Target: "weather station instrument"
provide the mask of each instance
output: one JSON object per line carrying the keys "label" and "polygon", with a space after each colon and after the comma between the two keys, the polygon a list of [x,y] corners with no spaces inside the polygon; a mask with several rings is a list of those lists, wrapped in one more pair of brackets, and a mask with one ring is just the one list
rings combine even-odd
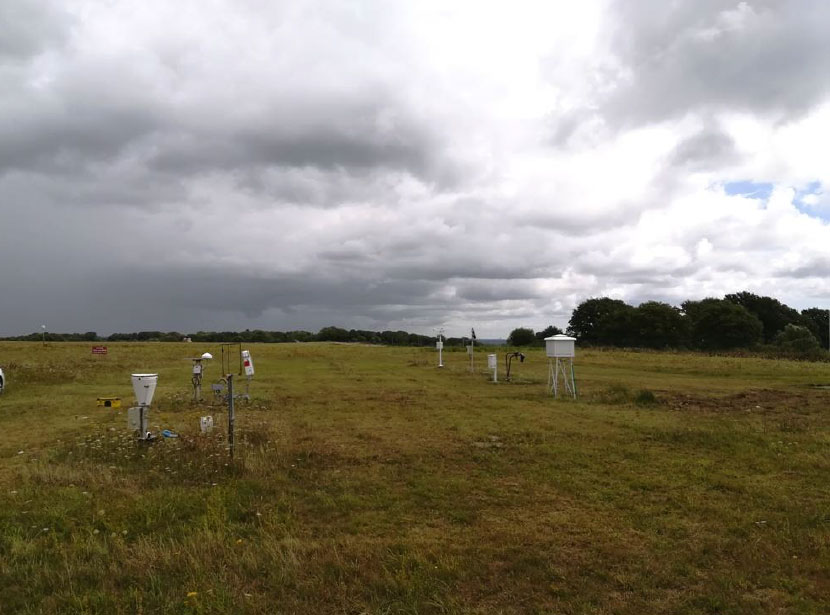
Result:
{"label": "weather station instrument", "polygon": [[470,364],[469,371],[473,374],[475,370],[474,361],[474,356],[476,336],[474,329],[475,328],[471,328],[471,335],[470,344],[466,346],[468,354],[470,358]]}
{"label": "weather station instrument", "polygon": [[559,397],[560,392],[564,395],[576,399],[577,394],[574,376],[573,359],[575,355],[574,347],[576,338],[560,334],[545,338],[546,354],[549,360],[548,381],[548,388],[555,397]]}
{"label": "weather station instrument", "polygon": [[510,352],[505,354],[505,363],[506,373],[505,380],[510,382],[511,378],[511,367],[513,358],[518,358],[520,363],[524,362],[526,357],[523,353],[518,351],[516,352]]}
{"label": "weather station instrument", "polygon": [[158,379],[158,374],[146,374],[132,374],[131,377],[137,405],[128,409],[128,428],[138,433],[139,440],[146,441],[155,439],[148,428],[148,420],[150,408],[156,388]]}
{"label": "weather station instrument", "polygon": [[438,352],[438,368],[444,368],[442,354],[444,343],[443,339],[444,337],[444,328],[439,328],[437,334],[436,348]]}
{"label": "weather station instrument", "polygon": [[191,381],[193,389],[193,401],[198,402],[202,400],[202,381],[207,361],[213,359],[213,357],[210,353],[206,352],[199,357],[193,357],[190,359],[192,362],[192,374]]}
{"label": "weather station instrument", "polygon": [[250,401],[250,393],[249,395],[250,384],[255,372],[251,355],[249,350],[242,350],[241,353],[242,364],[246,378],[246,391],[244,395],[245,399]]}
{"label": "weather station instrument", "polygon": [[492,382],[498,382],[497,375],[498,365],[497,354],[487,354],[488,363],[488,367],[492,372]]}

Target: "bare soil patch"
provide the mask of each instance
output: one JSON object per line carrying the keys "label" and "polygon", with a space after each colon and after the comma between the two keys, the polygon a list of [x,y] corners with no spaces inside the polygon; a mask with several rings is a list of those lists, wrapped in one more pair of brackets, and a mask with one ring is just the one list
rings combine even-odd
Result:
{"label": "bare soil patch", "polygon": [[801,413],[810,413],[817,410],[830,409],[830,391],[817,390],[805,391],[760,389],[746,391],[722,397],[710,397],[686,393],[661,392],[658,399],[673,410],[697,412],[716,412]]}

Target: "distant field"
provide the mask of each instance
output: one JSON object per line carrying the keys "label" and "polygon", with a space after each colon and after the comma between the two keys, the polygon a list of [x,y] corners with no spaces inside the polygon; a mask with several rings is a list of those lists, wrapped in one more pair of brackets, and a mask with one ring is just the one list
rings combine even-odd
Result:
{"label": "distant field", "polygon": [[[223,407],[191,403],[189,356],[219,349],[208,344],[108,344],[108,356],[92,356],[89,344],[0,343],[0,362],[9,380],[0,407],[0,613],[302,613],[823,614],[830,613],[830,387],[830,365],[672,353],[578,351],[576,369],[580,401],[554,401],[545,390],[547,364],[541,350],[530,351],[527,363],[514,363],[515,382],[490,384],[484,351],[477,356],[478,373],[470,374],[465,353],[444,352],[446,368],[437,370],[435,350],[324,344],[249,345],[257,371],[250,403],[237,405],[237,458],[230,462],[225,444],[227,413]],[[138,445],[126,429],[126,409],[132,398],[130,372],[160,373],[150,427],[178,431],[180,439]],[[213,414],[218,427],[207,437],[199,435],[198,418]],[[96,406],[98,396],[122,396],[120,411]],[[215,360],[206,374],[205,397],[219,370]]]}

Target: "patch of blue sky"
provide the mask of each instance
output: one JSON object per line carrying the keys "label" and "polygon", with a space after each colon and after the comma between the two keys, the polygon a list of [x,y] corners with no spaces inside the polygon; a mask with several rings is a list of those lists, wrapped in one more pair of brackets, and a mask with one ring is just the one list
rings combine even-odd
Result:
{"label": "patch of blue sky", "polygon": [[812,217],[820,219],[826,222],[830,222],[830,202],[828,202],[828,196],[823,191],[821,182],[817,181],[812,181],[802,188],[796,190],[793,204],[799,211]]}
{"label": "patch of blue sky", "polygon": [[740,181],[728,182],[724,184],[724,189],[727,195],[733,196],[738,195],[750,198],[768,201],[773,189],[773,184],[765,182],[754,182],[746,180]]}

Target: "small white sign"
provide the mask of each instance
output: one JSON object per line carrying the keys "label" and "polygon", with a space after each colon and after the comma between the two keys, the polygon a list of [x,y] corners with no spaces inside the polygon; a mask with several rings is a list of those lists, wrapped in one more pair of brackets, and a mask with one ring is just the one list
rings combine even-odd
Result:
{"label": "small white sign", "polygon": [[200,429],[202,433],[206,433],[212,430],[214,424],[212,416],[208,415],[209,416],[202,416],[200,420]]}

